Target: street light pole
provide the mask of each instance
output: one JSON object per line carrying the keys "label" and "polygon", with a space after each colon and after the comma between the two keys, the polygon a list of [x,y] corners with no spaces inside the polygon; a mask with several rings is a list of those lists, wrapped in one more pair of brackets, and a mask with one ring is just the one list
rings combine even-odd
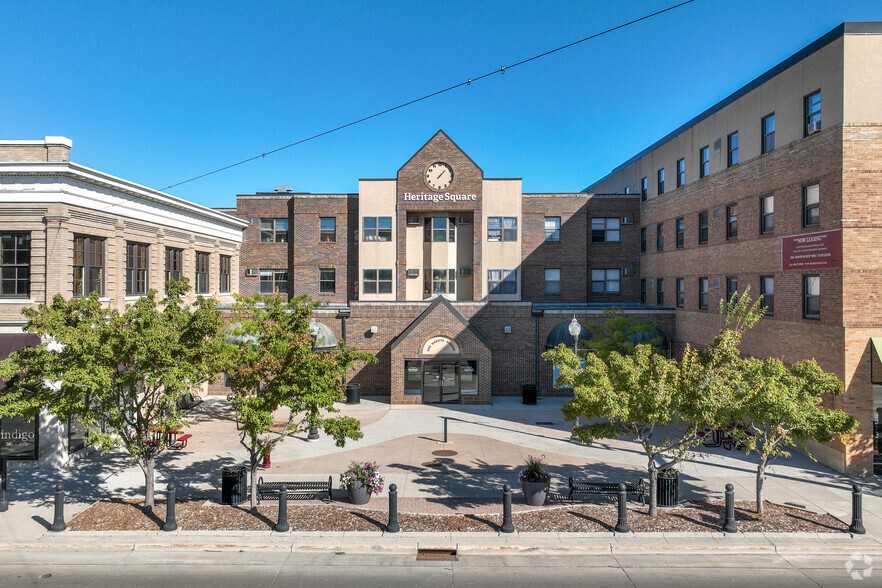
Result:
{"label": "street light pole", "polygon": [[[575,317],[575,314],[572,320],[568,327],[568,331],[573,339],[573,347],[578,360],[578,339],[581,333],[582,327]],[[580,421],[579,414],[577,417],[574,425],[579,427]],[[572,434],[570,439],[577,440],[577,435]],[[574,400],[575,398],[575,387],[574,389]]]}

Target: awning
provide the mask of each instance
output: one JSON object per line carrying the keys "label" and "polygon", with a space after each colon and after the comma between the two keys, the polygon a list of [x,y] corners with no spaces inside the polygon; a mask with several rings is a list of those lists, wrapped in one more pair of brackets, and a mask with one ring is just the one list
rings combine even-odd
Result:
{"label": "awning", "polygon": [[246,344],[252,344],[257,345],[259,341],[258,337],[253,334],[246,333],[243,324],[239,322],[234,322],[225,328],[223,332],[226,339],[229,343],[240,346]]}
{"label": "awning", "polygon": [[[0,361],[7,359],[12,353],[27,346],[36,347],[41,343],[41,339],[39,335],[28,333],[8,333],[6,334],[0,334]],[[4,388],[5,384],[4,380],[0,379],[0,389]]]}
{"label": "awning", "polygon": [[635,346],[642,343],[646,343],[655,338],[659,338],[659,342],[654,346],[658,348],[667,348],[667,341],[663,334],[657,328],[653,327],[652,329],[636,332],[626,337],[626,340]]}
{"label": "awning", "polygon": [[337,340],[332,330],[326,325],[311,319],[309,326],[310,333],[315,339],[315,350],[319,352],[331,350],[337,347]]}
{"label": "awning", "polygon": [[[545,349],[553,349],[562,343],[568,347],[572,347],[573,343],[573,338],[569,332],[569,328],[571,321],[565,321],[554,327],[548,335],[545,345]],[[586,341],[590,339],[591,335],[587,328],[582,325],[580,334],[578,338],[579,341]]]}
{"label": "awning", "polygon": [[882,337],[871,337],[870,339],[872,348],[871,357],[871,366],[870,375],[872,384],[882,384]]}

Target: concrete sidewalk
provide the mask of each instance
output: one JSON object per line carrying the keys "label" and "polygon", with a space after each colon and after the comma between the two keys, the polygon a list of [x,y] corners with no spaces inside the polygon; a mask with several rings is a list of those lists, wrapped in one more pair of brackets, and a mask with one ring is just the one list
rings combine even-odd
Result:
{"label": "concrete sidewalk", "polygon": [[[560,410],[567,398],[541,398],[537,406],[524,406],[518,398],[499,397],[489,407],[445,406],[392,407],[381,399],[365,399],[357,406],[338,405],[342,413],[362,420],[364,437],[339,449],[329,437],[310,442],[304,436],[288,438],[273,452],[271,468],[259,472],[266,480],[333,479],[335,487],[350,461],[376,461],[387,478],[384,493],[373,498],[377,508],[385,509],[388,485],[397,484],[402,512],[445,513],[500,513],[501,486],[512,485],[516,510],[521,508],[517,476],[527,455],[544,455],[553,478],[552,492],[565,492],[567,477],[618,480],[645,478],[646,458],[638,444],[624,440],[606,441],[589,446],[570,441],[570,423],[563,421]],[[94,453],[67,470],[42,470],[19,466],[10,471],[10,511],[0,514],[0,543],[6,546],[114,543],[145,546],[156,544],[225,544],[308,549],[313,543],[388,548],[404,544],[409,549],[427,541],[470,548],[565,550],[580,545],[585,549],[663,549],[796,548],[800,545],[814,548],[879,549],[875,537],[882,537],[882,487],[875,477],[857,480],[838,474],[798,454],[772,464],[765,485],[765,498],[772,502],[831,514],[848,523],[851,516],[851,484],[858,481],[864,488],[863,521],[869,536],[855,538],[836,534],[740,534],[734,538],[712,533],[630,535],[626,540],[611,533],[587,534],[556,533],[501,535],[495,533],[422,535],[369,533],[277,534],[269,532],[86,533],[78,532],[51,533],[53,485],[63,481],[68,498],[65,514],[68,519],[101,497],[136,498],[143,496],[143,474],[122,455],[100,456]],[[210,397],[192,416],[188,432],[194,435],[185,451],[167,451],[157,458],[156,487],[160,498],[169,482],[175,483],[179,497],[220,498],[221,466],[246,463],[247,454],[240,444],[224,398]],[[722,499],[726,482],[735,484],[737,500],[754,499],[756,459],[739,451],[701,448],[695,459],[681,465],[680,500]],[[448,443],[444,443],[443,428],[446,419]]]}

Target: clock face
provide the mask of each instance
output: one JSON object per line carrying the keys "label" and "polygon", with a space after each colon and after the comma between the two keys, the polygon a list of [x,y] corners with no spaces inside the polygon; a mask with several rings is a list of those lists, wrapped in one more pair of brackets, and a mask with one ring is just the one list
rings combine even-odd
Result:
{"label": "clock face", "polygon": [[452,169],[447,163],[437,162],[427,168],[425,177],[427,185],[432,189],[437,191],[446,189],[452,183],[453,177],[453,173]]}

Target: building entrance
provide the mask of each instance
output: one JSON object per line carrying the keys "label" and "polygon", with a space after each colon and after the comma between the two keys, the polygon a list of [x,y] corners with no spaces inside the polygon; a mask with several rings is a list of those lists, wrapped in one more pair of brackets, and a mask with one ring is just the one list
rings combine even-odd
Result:
{"label": "building entrance", "polygon": [[423,380],[422,403],[458,403],[460,399],[460,371],[458,362],[426,361],[423,366]]}

